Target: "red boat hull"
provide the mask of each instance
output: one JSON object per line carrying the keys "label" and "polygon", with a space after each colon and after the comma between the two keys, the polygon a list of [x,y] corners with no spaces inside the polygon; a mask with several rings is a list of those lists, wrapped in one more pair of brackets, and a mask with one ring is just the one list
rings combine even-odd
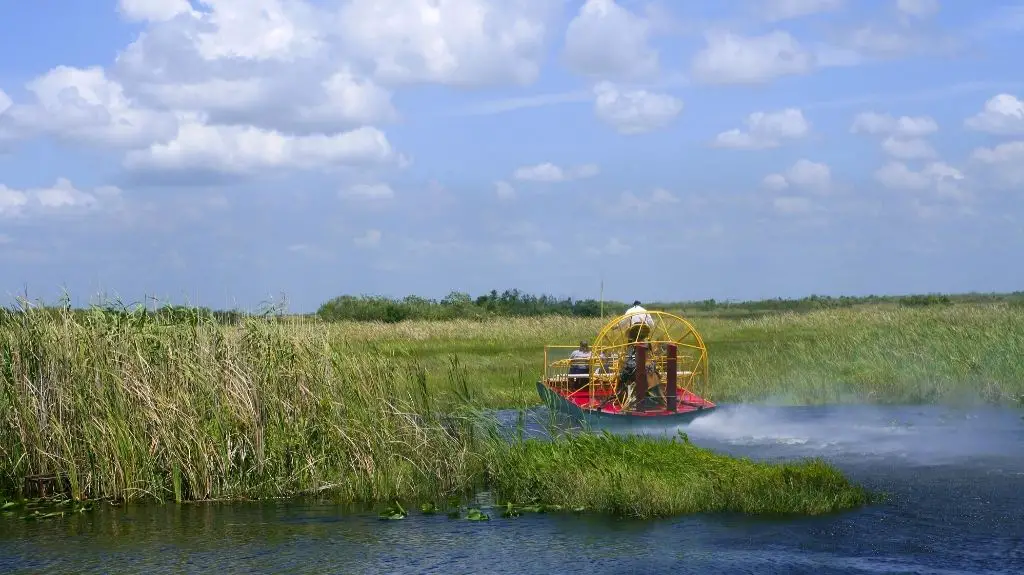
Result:
{"label": "red boat hull", "polygon": [[570,415],[588,420],[594,419],[623,421],[628,420],[647,421],[669,419],[675,422],[684,423],[712,412],[717,405],[681,388],[677,394],[677,404],[674,412],[661,405],[653,405],[644,410],[623,412],[613,401],[606,401],[612,395],[609,389],[597,389],[593,397],[587,387],[573,392],[548,385],[543,381],[538,381],[537,386],[539,395],[550,408]]}

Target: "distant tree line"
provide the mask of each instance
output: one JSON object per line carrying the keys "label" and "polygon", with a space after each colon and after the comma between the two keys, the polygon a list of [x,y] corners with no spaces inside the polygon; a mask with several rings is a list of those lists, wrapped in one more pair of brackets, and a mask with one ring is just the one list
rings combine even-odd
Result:
{"label": "distant tree line", "polygon": [[[535,317],[546,316],[601,317],[603,303],[595,299],[558,298],[548,295],[534,295],[511,289],[499,293],[496,289],[475,297],[456,290],[439,300],[410,295],[399,299],[364,295],[360,296],[342,295],[323,303],[315,313],[307,315],[289,314],[281,309],[267,309],[256,313],[237,310],[218,310],[205,307],[171,305],[149,308],[141,304],[132,305],[112,304],[94,305],[87,308],[71,308],[66,300],[57,305],[26,304],[0,309],[0,326],[21,320],[23,312],[31,306],[33,313],[52,314],[56,320],[61,314],[71,314],[81,321],[99,313],[106,319],[130,322],[150,322],[172,324],[214,322],[223,325],[237,325],[254,316],[284,321],[304,320],[323,321],[374,321],[392,323],[408,320],[483,319],[495,317]],[[780,298],[750,301],[720,301],[713,299],[673,302],[644,302],[645,308],[678,313],[687,316],[752,316],[786,312],[801,312],[845,308],[868,304],[885,304],[916,307],[969,303],[1009,302],[1013,305],[1024,305],[1024,290],[1008,293],[920,294],[897,296],[812,296],[789,299]],[[609,317],[622,313],[631,304],[606,299],[603,304],[604,316]]]}
{"label": "distant tree line", "polygon": [[[475,298],[464,292],[453,291],[441,300],[429,299],[411,295],[401,299],[393,299],[377,296],[355,296],[345,295],[334,298],[322,304],[316,313],[317,317],[327,321],[374,321],[395,322],[414,319],[427,320],[439,320],[460,318],[515,317],[531,317],[557,315],[581,317],[599,317],[601,313],[601,302],[593,299],[558,298],[547,295],[534,295],[521,292],[516,288],[499,293],[496,289]],[[605,309],[623,310],[622,303],[605,301]]]}

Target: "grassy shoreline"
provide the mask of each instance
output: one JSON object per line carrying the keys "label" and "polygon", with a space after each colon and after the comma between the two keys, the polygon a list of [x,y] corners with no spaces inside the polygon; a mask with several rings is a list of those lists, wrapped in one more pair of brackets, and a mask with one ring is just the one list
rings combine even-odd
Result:
{"label": "grassy shoreline", "polygon": [[738,460],[670,440],[571,435],[542,442],[500,438],[481,412],[502,398],[494,381],[480,378],[476,362],[442,363],[440,350],[456,350],[463,358],[480,349],[499,354],[534,348],[534,344],[592,330],[592,322],[569,322],[568,329],[549,319],[471,326],[467,323],[294,327],[267,319],[251,319],[239,329],[204,321],[155,322],[144,314],[111,315],[98,310],[88,314],[27,313],[6,318],[0,330],[0,492],[17,497],[29,476],[60,476],[74,498],[137,500],[259,499],[321,492],[350,502],[429,501],[491,488],[506,503],[543,502],[638,517],[721,510],[754,513],[827,513],[866,504],[869,495],[821,461],[774,464]]}

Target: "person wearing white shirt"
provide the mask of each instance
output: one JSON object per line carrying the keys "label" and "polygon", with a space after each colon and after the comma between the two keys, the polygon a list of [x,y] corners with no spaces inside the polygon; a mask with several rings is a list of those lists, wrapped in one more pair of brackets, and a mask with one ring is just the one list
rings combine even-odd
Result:
{"label": "person wearing white shirt", "polygon": [[639,300],[633,301],[633,306],[626,310],[625,315],[630,316],[623,321],[628,323],[628,336],[630,341],[639,341],[647,338],[654,325],[654,319],[641,304]]}
{"label": "person wearing white shirt", "polygon": [[[591,354],[588,342],[582,341],[577,349],[573,350],[570,354],[570,362],[569,374],[574,375],[589,375],[589,361]],[[574,382],[574,387],[578,388],[585,385],[589,382],[589,377],[577,377]]]}

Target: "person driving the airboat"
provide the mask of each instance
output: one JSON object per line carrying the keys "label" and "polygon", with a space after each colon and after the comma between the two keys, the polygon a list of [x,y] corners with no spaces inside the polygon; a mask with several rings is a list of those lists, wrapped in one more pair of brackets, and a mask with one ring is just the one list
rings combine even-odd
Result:
{"label": "person driving the airboat", "polygon": [[623,327],[628,326],[627,337],[630,342],[636,342],[645,340],[649,337],[651,330],[654,326],[654,319],[641,304],[640,300],[635,300],[632,307],[626,310],[624,315],[628,316],[619,324]]}

